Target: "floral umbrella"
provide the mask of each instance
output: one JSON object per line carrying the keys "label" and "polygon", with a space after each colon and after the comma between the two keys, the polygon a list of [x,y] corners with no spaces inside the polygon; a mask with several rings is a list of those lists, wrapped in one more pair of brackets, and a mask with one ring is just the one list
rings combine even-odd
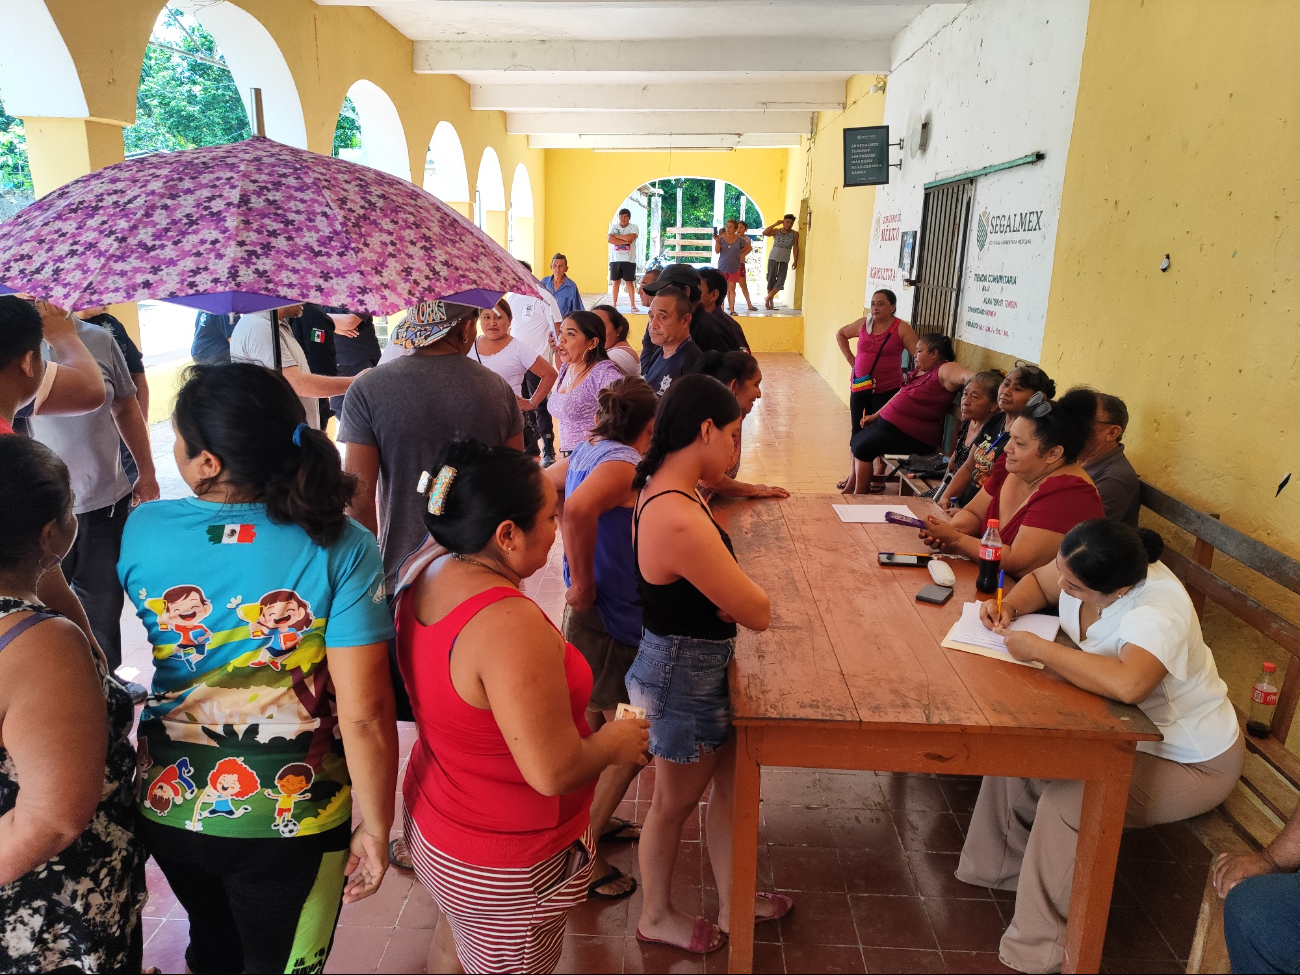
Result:
{"label": "floral umbrella", "polygon": [[93,172],[59,188],[0,224],[0,284],[70,309],[150,299],[165,300],[217,313],[257,311],[305,301],[376,314],[390,314],[427,299],[442,299],[485,307],[507,292],[538,294],[537,281],[487,234],[437,198],[405,180],[359,165],[256,137],[237,143],[133,159]]}

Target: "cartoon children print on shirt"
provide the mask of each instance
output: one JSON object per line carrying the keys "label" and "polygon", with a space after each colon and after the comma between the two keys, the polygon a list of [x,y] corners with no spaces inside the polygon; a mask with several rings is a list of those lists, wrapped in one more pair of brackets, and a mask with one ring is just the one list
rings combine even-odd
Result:
{"label": "cartoon children print on shirt", "polygon": [[213,632],[201,623],[212,611],[212,605],[199,586],[186,584],[174,586],[166,590],[160,598],[146,600],[146,605],[156,613],[159,631],[176,631],[180,637],[176,644],[172,644],[170,657],[181,659],[191,671],[195,671],[197,662],[205,656]]}
{"label": "cartoon children print on shirt", "polygon": [[280,769],[275,778],[277,790],[265,790],[265,795],[269,798],[276,800],[275,818],[272,825],[283,837],[291,837],[297,834],[299,827],[298,822],[292,818],[293,807],[296,801],[310,798],[310,794],[307,790],[314,780],[314,769],[306,763],[290,763]]}
{"label": "cartoon children print on shirt", "polygon": [[165,816],[174,805],[179,805],[196,794],[197,789],[192,777],[193,770],[188,758],[181,757],[176,763],[166,767],[149,787],[144,801],[158,816]]}
{"label": "cartoon children print on shirt", "polygon": [[[261,786],[258,776],[241,758],[227,757],[218,762],[208,777],[207,786],[196,802],[192,819],[185,824],[187,829],[203,832],[202,819],[218,816],[236,819],[249,812],[252,807],[248,805],[234,806],[235,801],[246,799],[255,794]],[[212,808],[204,810],[204,804],[209,804]]]}
{"label": "cartoon children print on shirt", "polygon": [[314,619],[309,603],[292,590],[282,589],[266,593],[259,602],[260,614],[249,626],[250,634],[253,638],[259,639],[270,635],[270,640],[260,648],[259,656],[248,664],[254,668],[268,666],[277,671],[281,669],[282,663],[281,659],[293,651],[301,641],[300,634],[310,628]]}

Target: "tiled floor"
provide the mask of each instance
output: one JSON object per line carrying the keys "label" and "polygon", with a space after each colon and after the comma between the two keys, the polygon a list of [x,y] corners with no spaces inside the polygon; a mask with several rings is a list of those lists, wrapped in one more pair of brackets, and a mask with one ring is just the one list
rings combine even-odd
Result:
{"label": "tiled floor", "polygon": [[[787,919],[757,928],[756,972],[1001,972],[996,946],[1014,908],[1012,895],[965,886],[952,876],[978,787],[978,779],[773,768],[764,771],[759,876],[761,886],[790,892],[798,905]],[[1125,834],[1103,960],[1107,972],[1182,972],[1190,946],[1210,855],[1187,828],[1177,824]],[[805,492],[828,491],[843,473],[848,423],[843,407],[813,370],[798,356],[762,356],[765,395],[746,424],[742,476]],[[344,909],[327,972],[422,972],[437,914],[426,891],[410,877],[391,870],[378,895]],[[718,972],[726,969],[726,951],[703,957],[637,943],[634,937],[641,894],[621,902],[592,901],[572,912],[560,972]],[[167,972],[181,972],[188,922],[151,863],[145,961]],[[702,832],[702,816],[688,827],[678,862],[676,902],[686,912],[716,912],[716,890]],[[549,565],[529,582],[529,593],[557,618],[563,595],[558,544]],[[641,773],[619,812],[629,818],[644,818],[653,790],[653,769]],[[125,663],[147,670],[149,657],[134,617],[125,621],[135,641]],[[639,876],[635,843],[612,848],[611,863]],[[405,726],[402,737],[404,759],[414,732]],[[164,447],[165,434],[156,430],[155,446]]]}

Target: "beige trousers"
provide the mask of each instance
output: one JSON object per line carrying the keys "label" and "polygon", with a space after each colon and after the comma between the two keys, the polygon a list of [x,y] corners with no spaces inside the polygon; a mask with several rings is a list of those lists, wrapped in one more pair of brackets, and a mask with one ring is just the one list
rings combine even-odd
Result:
{"label": "beige trousers", "polygon": [[[957,879],[972,885],[1017,892],[1014,916],[1000,943],[1000,960],[1007,966],[1025,973],[1059,972],[1064,960],[1064,946],[1084,787],[1083,781],[984,777],[956,874]],[[1137,828],[1186,819],[1212,809],[1227,797],[1241,774],[1245,743],[1240,737],[1232,747],[1212,760],[1195,764],[1184,764],[1137,752],[1134,764],[1124,827]]]}

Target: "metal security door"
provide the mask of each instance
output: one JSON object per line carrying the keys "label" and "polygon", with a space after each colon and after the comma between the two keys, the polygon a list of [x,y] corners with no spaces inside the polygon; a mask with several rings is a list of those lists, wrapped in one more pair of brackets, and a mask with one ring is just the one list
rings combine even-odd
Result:
{"label": "metal security door", "polygon": [[973,190],[973,180],[963,180],[926,189],[924,200],[917,266],[917,289],[912,324],[918,334],[938,332],[955,338]]}

